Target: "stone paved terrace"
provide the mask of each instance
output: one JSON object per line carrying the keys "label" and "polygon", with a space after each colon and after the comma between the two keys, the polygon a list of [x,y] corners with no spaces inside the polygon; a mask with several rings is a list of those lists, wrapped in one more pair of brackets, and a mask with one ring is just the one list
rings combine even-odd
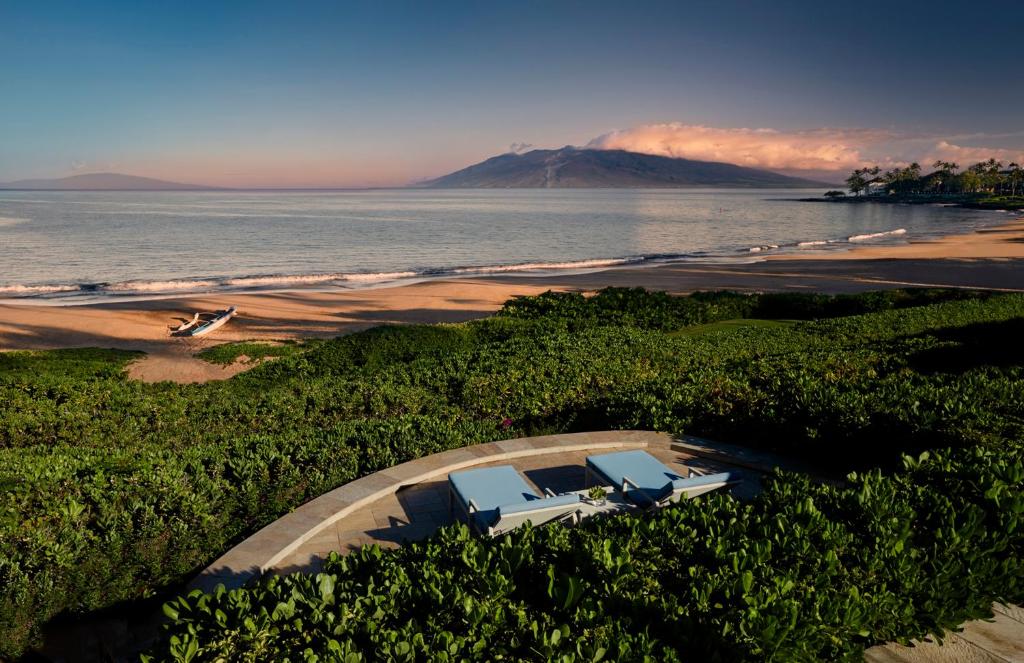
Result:
{"label": "stone paved terrace", "polygon": [[[221,557],[194,580],[191,586],[209,590],[218,583],[237,587],[263,574],[319,570],[322,561],[331,551],[347,552],[369,543],[395,548],[404,541],[423,539],[451,520],[448,501],[447,473],[463,468],[511,464],[540,492],[546,487],[558,492],[583,489],[585,456],[640,447],[683,474],[690,468],[712,472],[728,470],[740,473],[744,481],[731,490],[739,497],[750,497],[759,490],[759,476],[775,467],[807,471],[807,467],[767,454],[691,437],[676,438],[649,431],[604,431],[509,440],[462,448],[414,460],[351,482],[310,502],[268,526]],[[871,648],[864,659],[870,663],[1024,663],[1024,611],[1020,607],[996,605],[994,619],[969,622],[960,633],[947,633],[943,647],[930,640],[909,648],[893,644]]]}
{"label": "stone paved terrace", "polygon": [[969,621],[960,633],[946,633],[941,646],[936,642],[931,640],[909,647],[892,644],[874,647],[868,650],[865,657],[866,663],[1024,663],[1024,608],[994,604],[994,619]]}
{"label": "stone paved terrace", "polygon": [[740,496],[757,490],[759,475],[777,466],[808,469],[771,455],[691,437],[674,438],[666,434],[648,431],[601,431],[508,440],[465,447],[416,459],[358,479],[314,499],[267,526],[226,553],[191,582],[193,588],[211,589],[219,583],[229,587],[240,586],[266,572],[284,572],[316,568],[324,554],[332,550],[345,551],[372,541],[385,546],[399,545],[402,540],[424,537],[448,521],[446,477],[451,471],[494,464],[512,464],[539,488],[548,487],[557,491],[583,488],[585,456],[625,449],[645,449],[672,466],[711,470],[730,469],[742,473],[747,480],[734,489]]}
{"label": "stone paved terrace", "polygon": [[[401,488],[396,492],[371,503],[327,527],[273,567],[272,572],[319,571],[321,561],[332,551],[346,552],[368,544],[376,544],[386,548],[398,547],[403,541],[424,539],[442,526],[454,522],[449,507],[448,485],[446,475]],[[594,450],[570,451],[482,463],[476,466],[512,465],[540,495],[545,487],[559,493],[584,489],[585,480],[585,460],[588,455],[622,450],[627,447],[613,447]],[[667,447],[654,447],[646,450],[685,477],[688,467],[706,472],[733,471],[743,474],[744,482],[732,489],[735,495],[750,496],[758,489],[760,473],[707,459]]]}

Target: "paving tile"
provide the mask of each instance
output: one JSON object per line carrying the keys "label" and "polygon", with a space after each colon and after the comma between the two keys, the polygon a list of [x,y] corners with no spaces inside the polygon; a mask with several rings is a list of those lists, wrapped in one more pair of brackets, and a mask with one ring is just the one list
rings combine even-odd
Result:
{"label": "paving tile", "polygon": [[1007,663],[1007,660],[979,648],[953,634],[949,634],[944,639],[942,647],[935,642],[925,642],[909,647],[892,644],[870,648],[865,654],[865,663]]}
{"label": "paving tile", "polygon": [[372,542],[372,539],[366,536],[359,536],[357,537],[353,537],[343,540],[342,545],[339,552],[343,553],[348,553],[358,549]]}
{"label": "paving tile", "polygon": [[993,610],[997,613],[1004,615],[1019,622],[1024,623],[1024,609],[1019,606],[1011,605],[1006,605],[997,603],[993,605]]}
{"label": "paving tile", "polygon": [[412,494],[398,494],[398,501],[406,510],[413,509],[420,509],[426,507],[437,507],[446,503],[447,499],[438,492],[433,490],[427,491],[422,491]]}
{"label": "paving tile", "polygon": [[284,574],[300,572],[309,573],[319,573],[322,569],[322,567],[325,556],[318,553],[300,552],[296,552],[289,556],[284,560],[275,566],[270,572],[280,574]]}
{"label": "paving tile", "polygon": [[404,513],[398,513],[392,510],[373,510],[374,519],[378,528],[390,528],[409,524],[409,520]]}
{"label": "paving tile", "polygon": [[978,647],[1010,661],[1024,661],[1024,624],[997,612],[992,620],[976,620],[966,624],[959,637]]}
{"label": "paving tile", "polygon": [[361,510],[339,521],[335,526],[337,531],[358,530],[364,530],[377,527],[377,523],[371,511],[367,510]]}
{"label": "paving tile", "polygon": [[339,549],[343,548],[351,541],[368,537],[367,532],[377,528],[371,527],[373,528],[345,530],[339,530],[338,534],[339,542]]}
{"label": "paving tile", "polygon": [[302,543],[299,549],[314,548],[318,550],[331,550],[336,549],[339,544],[338,533],[334,526],[330,526],[319,532]]}
{"label": "paving tile", "polygon": [[421,519],[425,522],[429,522],[438,527],[448,525],[453,523],[455,519],[454,514],[450,514],[447,510],[442,510],[438,511],[427,512],[421,515]]}
{"label": "paving tile", "polygon": [[501,441],[493,443],[495,449],[501,453],[513,453],[527,451],[536,448],[535,442],[527,438],[516,439]]}

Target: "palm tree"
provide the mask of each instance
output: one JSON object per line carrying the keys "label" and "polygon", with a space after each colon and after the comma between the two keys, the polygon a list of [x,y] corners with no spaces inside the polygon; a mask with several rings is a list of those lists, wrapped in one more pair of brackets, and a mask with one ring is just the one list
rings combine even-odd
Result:
{"label": "palm tree", "polygon": [[921,167],[919,163],[913,161],[904,171],[904,178],[912,192],[916,193],[920,191],[920,187]]}
{"label": "palm tree", "polygon": [[961,176],[963,184],[964,193],[976,193],[981,190],[984,183],[983,177],[986,169],[985,163],[981,162],[971,166],[964,171]]}
{"label": "palm tree", "polygon": [[1012,162],[1008,165],[1009,177],[1008,177],[1011,188],[1011,196],[1016,196],[1018,187],[1024,180],[1024,169],[1016,163]]}
{"label": "palm tree", "polygon": [[860,169],[856,169],[845,181],[850,192],[858,196],[866,189],[866,182],[863,176],[864,170]]}
{"label": "palm tree", "polygon": [[984,162],[982,175],[985,188],[991,192],[996,193],[1002,179],[1000,172],[1002,168],[1003,164],[995,159],[991,157],[988,161]]}
{"label": "palm tree", "polygon": [[939,188],[942,193],[950,193],[957,178],[956,172],[959,168],[958,163],[940,160],[936,160],[933,165],[934,169],[941,174],[937,181]]}

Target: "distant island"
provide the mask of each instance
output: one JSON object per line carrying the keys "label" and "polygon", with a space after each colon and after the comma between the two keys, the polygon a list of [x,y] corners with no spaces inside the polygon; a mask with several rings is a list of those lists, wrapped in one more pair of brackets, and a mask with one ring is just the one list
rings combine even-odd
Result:
{"label": "distant island", "polygon": [[214,188],[204,186],[166,181],[157,179],[113,173],[90,173],[61,178],[51,179],[28,179],[5,183],[0,183],[0,190],[63,190],[130,191],[159,191],[208,190]]}
{"label": "distant island", "polygon": [[[726,163],[675,158],[627,151],[567,147],[559,149],[502,154],[438,178],[418,183],[416,187],[441,188],[675,188],[698,187],[774,188],[830,188],[832,184]],[[116,173],[90,173],[51,179],[25,179],[0,184],[0,190],[135,191],[179,191],[216,190],[220,188]]]}
{"label": "distant island", "polygon": [[1014,163],[1005,164],[993,158],[962,169],[956,162],[936,161],[931,173],[923,173],[921,165],[915,162],[905,167],[897,167],[883,172],[878,166],[855,169],[845,181],[850,195],[840,190],[828,190],[822,198],[802,199],[813,202],[823,201],[849,203],[869,202],[911,204],[944,204],[968,208],[1002,210],[1024,210],[1024,167]]}
{"label": "distant island", "polygon": [[831,186],[824,183],[726,163],[673,158],[619,150],[580,149],[569,146],[556,150],[534,150],[520,154],[507,153],[432,180],[423,182],[422,186],[434,188],[646,188],[719,187],[774,188],[801,188]]}

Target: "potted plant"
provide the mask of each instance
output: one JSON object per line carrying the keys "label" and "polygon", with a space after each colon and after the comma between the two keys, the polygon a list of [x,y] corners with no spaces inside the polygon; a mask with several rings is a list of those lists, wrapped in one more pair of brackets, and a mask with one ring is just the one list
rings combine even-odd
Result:
{"label": "potted plant", "polygon": [[590,488],[587,494],[588,500],[597,505],[601,505],[605,504],[607,496],[607,492],[602,486],[595,486]]}

